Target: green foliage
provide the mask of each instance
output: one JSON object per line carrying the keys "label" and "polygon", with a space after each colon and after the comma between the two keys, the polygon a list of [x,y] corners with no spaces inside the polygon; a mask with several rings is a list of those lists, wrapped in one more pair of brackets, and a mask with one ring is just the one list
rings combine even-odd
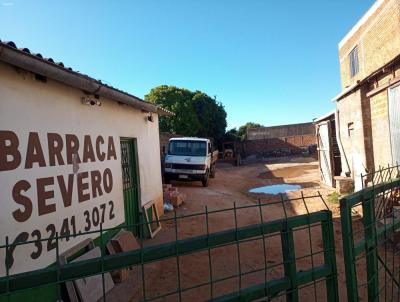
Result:
{"label": "green foliage", "polygon": [[254,128],[264,127],[263,126],[263,125],[256,123],[251,122],[247,122],[246,124],[239,127],[238,132],[238,136],[243,142],[246,139],[247,135],[247,129]]}
{"label": "green foliage", "polygon": [[174,117],[160,117],[160,131],[188,136],[209,137],[214,138],[216,143],[220,142],[225,134],[226,124],[226,112],[222,104],[201,91],[197,91],[193,92],[189,90],[172,86],[163,85],[154,88],[145,96],[145,100],[149,101],[175,113]]}
{"label": "green foliage", "polygon": [[238,130],[236,128],[232,128],[225,133],[224,137],[224,141],[228,142],[231,141],[239,141],[240,139],[238,135]]}
{"label": "green foliage", "polygon": [[198,136],[203,137],[213,137],[216,142],[220,142],[225,134],[225,130],[227,125],[226,120],[227,115],[225,110],[222,104],[206,94],[199,91],[196,91],[193,97],[193,108],[196,114],[199,121],[199,125]]}
{"label": "green foliage", "polygon": [[329,195],[328,196],[328,200],[331,204],[332,203],[338,204],[339,202],[340,195],[336,192],[334,192]]}
{"label": "green foliage", "polygon": [[154,88],[145,96],[145,100],[161,106],[166,109],[176,114],[172,117],[165,117],[161,116],[159,122],[161,131],[189,136],[196,136],[200,127],[198,119],[193,109],[193,92],[186,89],[182,89],[172,86],[163,85]]}

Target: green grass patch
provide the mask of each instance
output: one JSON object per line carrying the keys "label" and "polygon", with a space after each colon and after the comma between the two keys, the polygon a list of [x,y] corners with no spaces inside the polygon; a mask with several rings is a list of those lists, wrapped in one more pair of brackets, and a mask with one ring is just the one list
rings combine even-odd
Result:
{"label": "green grass patch", "polygon": [[328,200],[330,203],[339,204],[339,200],[340,196],[337,192],[333,192],[332,194],[328,195]]}

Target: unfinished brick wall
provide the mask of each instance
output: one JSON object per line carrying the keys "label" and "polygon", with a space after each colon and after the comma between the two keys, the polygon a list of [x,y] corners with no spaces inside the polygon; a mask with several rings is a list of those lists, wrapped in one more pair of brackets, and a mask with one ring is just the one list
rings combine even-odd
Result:
{"label": "unfinished brick wall", "polygon": [[311,121],[310,123],[304,123],[284,125],[275,126],[267,127],[251,128],[247,130],[247,140],[255,140],[266,139],[290,137],[299,137],[305,135],[315,135],[315,129],[314,125]]}
{"label": "unfinished brick wall", "polygon": [[295,136],[289,137],[275,138],[252,140],[247,140],[243,143],[244,147],[244,152],[246,156],[252,155],[267,156],[272,156],[273,152],[280,151],[288,152],[292,154],[299,154],[304,150],[308,148],[308,146],[316,144],[316,138],[315,134],[307,134],[309,135]]}
{"label": "unfinished brick wall", "polygon": [[[358,29],[351,37],[343,41],[339,48],[339,55],[341,71],[342,88],[348,87],[367,76],[379,68],[387,63],[399,54],[400,44],[400,1],[396,0],[385,0],[375,11]],[[353,50],[355,46],[358,46],[360,72],[351,79],[350,70],[349,53]]]}

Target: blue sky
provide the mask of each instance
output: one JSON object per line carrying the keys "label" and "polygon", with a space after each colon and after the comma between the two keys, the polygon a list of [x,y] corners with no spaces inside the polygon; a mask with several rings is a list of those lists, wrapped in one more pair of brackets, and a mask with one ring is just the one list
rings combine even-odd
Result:
{"label": "blue sky", "polygon": [[132,1],[60,1],[0,0],[0,40],[14,40],[18,47],[25,47],[62,62],[75,69],[142,98],[156,85],[167,84],[205,92],[222,102],[228,114],[228,127],[237,127],[249,121],[272,125],[309,121],[335,108],[330,99],[340,92],[340,80],[337,44],[372,4],[375,0],[290,0],[284,1],[262,0],[154,0]]}

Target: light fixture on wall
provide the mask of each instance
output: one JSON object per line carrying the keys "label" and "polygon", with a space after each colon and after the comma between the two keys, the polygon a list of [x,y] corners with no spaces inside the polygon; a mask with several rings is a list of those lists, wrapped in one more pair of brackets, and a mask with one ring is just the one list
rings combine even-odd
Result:
{"label": "light fixture on wall", "polygon": [[82,97],[81,100],[82,104],[90,106],[101,106],[102,104],[99,98],[95,96],[94,98],[92,97],[84,96],[86,97]]}
{"label": "light fixture on wall", "polygon": [[154,118],[151,112],[142,109],[141,111],[145,114],[145,118],[144,118],[146,122],[154,122]]}
{"label": "light fixture on wall", "polygon": [[154,122],[154,119],[151,112],[150,111],[147,115],[147,121],[152,122]]}

